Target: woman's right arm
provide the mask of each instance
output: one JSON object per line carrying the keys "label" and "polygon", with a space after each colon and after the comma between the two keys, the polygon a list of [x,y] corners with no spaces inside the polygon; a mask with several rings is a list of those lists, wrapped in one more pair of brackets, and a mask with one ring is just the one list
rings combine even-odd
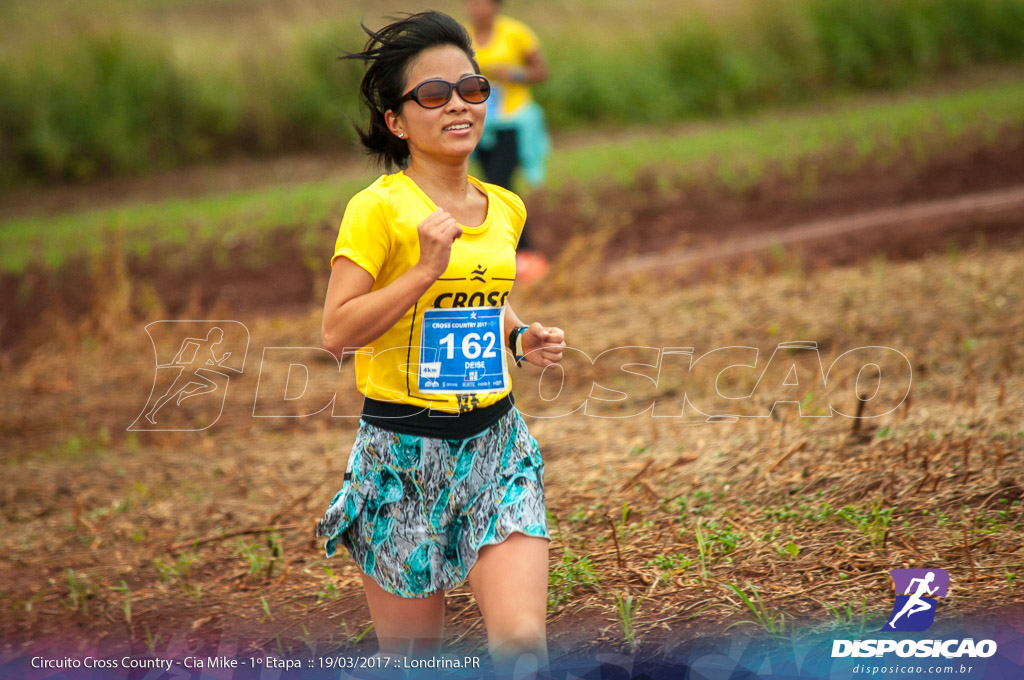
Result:
{"label": "woman's right arm", "polygon": [[338,358],[347,349],[354,350],[371,343],[397,322],[447,268],[452,245],[461,234],[461,228],[448,213],[438,209],[418,226],[420,257],[416,264],[390,284],[376,291],[372,290],[374,279],[372,275],[347,257],[338,257],[333,266],[325,301],[322,329],[323,346]]}

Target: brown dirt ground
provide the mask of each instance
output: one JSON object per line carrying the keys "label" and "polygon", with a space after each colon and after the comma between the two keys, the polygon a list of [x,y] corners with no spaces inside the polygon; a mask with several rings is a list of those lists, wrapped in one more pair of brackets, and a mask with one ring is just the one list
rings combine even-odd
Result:
{"label": "brown dirt ground", "polygon": [[[552,589],[566,597],[550,615],[551,637],[561,646],[623,644],[613,607],[615,594],[644,597],[636,625],[643,641],[708,634],[749,617],[723,584],[754,588],[794,626],[827,627],[831,615],[823,605],[865,607],[873,618],[884,613],[891,596],[886,571],[897,566],[942,566],[957,584],[943,607],[949,617],[991,617],[994,605],[1019,598],[1020,533],[1024,475],[1024,438],[1019,419],[1023,359],[1018,344],[1024,306],[1017,282],[1023,274],[1021,250],[987,249],[899,264],[879,264],[807,274],[746,273],[657,296],[643,292],[516,303],[533,318],[560,319],[591,357],[610,347],[752,345],[767,353],[781,341],[816,338],[825,366],[849,347],[883,343],[906,352],[916,375],[912,400],[854,434],[847,418],[795,419],[793,413],[737,423],[706,423],[698,416],[658,419],[642,413],[654,398],[678,405],[680,384],[670,375],[656,390],[629,383],[607,366],[590,374],[568,360],[568,402],[588,393],[591,378],[630,395],[626,402],[559,419],[531,419],[531,429],[543,446],[554,535]],[[69,331],[4,378],[2,434],[5,441],[0,578],[5,585],[0,633],[9,654],[48,645],[65,650],[146,650],[150,639],[163,655],[183,647],[238,642],[239,653],[274,652],[279,642],[291,654],[347,648],[369,622],[353,563],[342,557],[326,563],[311,528],[338,485],[353,432],[353,422],[326,417],[251,419],[261,347],[301,345],[317,335],[318,315],[238,316],[250,326],[252,364],[233,384],[218,424],[203,432],[125,432],[144,405],[152,377],[152,351],[140,327],[132,322],[112,335],[84,342]],[[448,642],[482,646],[481,619],[462,588],[449,599]],[[536,372],[523,372],[517,390],[524,413],[552,413],[537,395]],[[357,412],[348,369],[338,379],[328,366],[326,385],[337,387],[339,413]],[[704,569],[700,565],[696,524],[712,537]],[[848,408],[851,379],[846,376],[834,406]],[[245,552],[263,556],[264,566],[253,575]],[[599,582],[590,585],[579,559],[586,556]],[[122,579],[131,591],[131,620],[126,618]],[[758,395],[750,409],[765,416],[767,397]],[[686,394],[699,404],[708,391],[686,386]],[[281,553],[270,571],[272,529]],[[568,565],[581,569],[569,590]]]}
{"label": "brown dirt ground", "polygon": [[[771,253],[679,278],[641,276],[613,289],[579,254],[598,262],[915,201],[1012,186],[1024,175],[1024,130],[995,146],[965,145],[921,166],[863,167],[845,174],[817,173],[812,193],[803,179],[771,178],[738,198],[723,188],[644,188],[614,196],[621,222],[596,230],[580,198],[551,211],[539,200],[531,224],[542,247],[572,276],[557,276],[515,295],[520,314],[566,326],[571,345],[593,357],[615,346],[639,364],[648,356],[639,347],[757,347],[764,363],[782,341],[815,340],[824,366],[855,346],[884,345],[901,351],[914,371],[913,391],[897,410],[854,430],[848,418],[801,418],[782,408],[769,417],[707,424],[702,417],[652,418],[650,403],[681,406],[682,393],[700,405],[714,390],[667,372],[654,386],[614,367],[567,360],[565,394],[552,404],[541,399],[538,373],[526,369],[517,380],[522,411],[540,416],[588,395],[595,380],[627,397],[561,418],[530,418],[531,429],[543,447],[552,524],[552,592],[565,596],[549,616],[551,639],[561,645],[622,645],[623,629],[614,612],[615,595],[642,597],[636,625],[641,641],[706,635],[751,617],[724,584],[757,591],[790,628],[821,629],[836,619],[824,604],[884,615],[892,599],[886,570],[902,566],[946,567],[956,585],[941,606],[950,617],[1006,618],[995,607],[1021,598],[1024,438],[1019,417],[1024,384],[1021,210],[986,220],[966,219],[936,240],[894,228],[882,244],[817,244],[813,254]],[[36,319],[17,323],[19,348],[6,354],[0,400],[0,441],[5,452],[0,492],[1,637],[4,656],[38,648],[177,651],[237,642],[238,653],[281,650],[292,654],[350,648],[370,620],[349,559],[325,561],[311,528],[339,485],[354,422],[329,416],[252,418],[263,347],[318,344],[317,278],[293,265],[303,260],[287,230],[272,243],[280,258],[247,270],[162,270],[156,263],[119,260],[56,283],[39,272],[37,291],[25,294]],[[127,432],[153,385],[153,350],[142,328],[150,319],[235,318],[248,325],[251,340],[246,371],[232,381],[223,414],[214,426],[199,432]],[[482,621],[465,588],[449,597],[446,642],[482,649]],[[358,413],[350,369],[319,362],[318,385],[344,414]],[[857,376],[844,374],[807,407],[849,409]],[[774,394],[754,391],[746,412],[767,417]],[[756,376],[744,375],[718,386],[738,395],[755,389]],[[210,424],[201,407],[182,407],[177,416],[197,427]],[[185,291],[179,299],[163,294],[142,305],[145,291],[166,291],[170,283]],[[891,353],[879,362],[885,375],[903,366]],[[299,401],[287,414],[313,410],[311,401]]]}

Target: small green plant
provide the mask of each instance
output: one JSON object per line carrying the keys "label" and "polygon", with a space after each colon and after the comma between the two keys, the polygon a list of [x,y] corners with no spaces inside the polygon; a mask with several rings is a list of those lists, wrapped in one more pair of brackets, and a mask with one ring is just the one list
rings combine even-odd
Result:
{"label": "small green plant", "polygon": [[623,502],[620,514],[620,520],[618,530],[618,534],[620,543],[625,543],[627,534],[627,521],[631,513],[630,509],[627,502]]}
{"label": "small green plant", "polygon": [[270,554],[270,561],[268,565],[267,578],[271,578],[276,565],[280,564],[283,558],[283,547],[280,536],[277,531],[271,531],[267,536],[267,543]]}
{"label": "small green plant", "polygon": [[181,554],[173,564],[166,563],[158,558],[153,561],[154,565],[158,571],[162,580],[167,581],[180,581],[183,585],[191,582],[192,570],[193,565],[200,560],[195,552],[188,551]]}
{"label": "small green plant", "polygon": [[638,598],[631,595],[624,597],[618,591],[615,595],[615,608],[623,630],[624,637],[631,650],[635,649],[636,645],[636,641],[635,618],[641,604],[642,598]]}
{"label": "small green plant", "polygon": [[868,539],[872,548],[880,548],[884,544],[894,512],[892,508],[882,508],[877,502],[867,511],[863,511],[852,505],[845,506],[836,513],[838,517],[857,527]]}
{"label": "small green plant", "polygon": [[836,515],[836,510],[827,502],[819,505],[804,503],[797,505],[768,506],[763,509],[763,513],[766,520],[777,522],[799,521],[822,522],[828,521]]}
{"label": "small green plant", "polygon": [[862,636],[867,626],[866,601],[866,597],[862,599],[859,613],[854,607],[852,603],[848,603],[840,607],[834,607],[826,603],[825,606],[831,612],[835,619],[834,627],[845,629],[851,631],[856,631],[856,637]]}
{"label": "small green plant", "polygon": [[123,611],[126,623],[129,628],[133,627],[132,620],[131,591],[124,580],[122,579],[119,586],[107,586],[110,590],[123,593],[124,597]]}
{"label": "small green plant", "polygon": [[83,614],[88,614],[88,602],[96,593],[96,587],[84,576],[76,576],[73,570],[69,568],[66,570],[68,577],[69,599],[70,608],[80,612]]}
{"label": "small green plant", "polygon": [[[799,401],[799,414],[804,418],[802,422],[806,425],[811,425],[813,421],[806,418],[808,416],[827,416],[831,413],[820,405],[815,403],[815,396],[814,392],[809,392]],[[795,273],[800,274],[803,270],[803,262],[798,257],[794,267]]]}
{"label": "small green plant", "polygon": [[554,535],[560,536],[562,532],[560,524],[558,519],[556,515],[549,510],[545,511],[547,521]]}
{"label": "small green plant", "polygon": [[585,520],[587,516],[587,509],[581,506],[569,513],[568,520],[573,523],[577,523],[581,522]]}
{"label": "small green plant", "polygon": [[268,620],[273,620],[273,617],[271,613],[270,607],[264,595],[261,594],[259,597],[264,616],[260,620],[260,624]]}
{"label": "small green plant", "polygon": [[[778,642],[782,641],[786,633],[786,619],[788,615],[784,612],[771,609],[765,605],[756,589],[751,588],[753,599],[737,586],[731,583],[725,583],[725,587],[737,595],[754,617],[754,621],[774,639]],[[733,626],[748,622],[738,622],[729,626],[727,630]]]}
{"label": "small green plant", "polygon": [[312,656],[316,656],[318,646],[316,641],[305,624],[301,624],[301,628],[303,633],[302,639],[303,643],[309,651]]}
{"label": "small green plant", "polygon": [[698,550],[698,555],[701,567],[701,572],[706,579],[709,575],[707,567],[707,556],[708,552],[706,540],[701,527],[701,523],[697,522],[695,529],[695,533]]}
{"label": "small green plant", "polygon": [[261,572],[265,571],[264,578],[268,579],[272,577],[276,565],[280,562],[283,552],[279,535],[275,532],[271,532],[267,535],[266,549],[258,543],[251,544],[241,540],[237,542],[236,550],[234,554],[243,558],[247,565],[249,578],[256,576]]}
{"label": "small green plant", "polygon": [[247,564],[249,576],[253,576],[261,570],[266,560],[266,556],[257,544],[250,544],[244,541],[238,541],[236,547],[234,554],[242,557]]}
{"label": "small green plant", "polygon": [[156,654],[156,645],[162,641],[161,636],[159,633],[154,637],[148,625],[144,625],[144,629],[146,637],[147,650],[152,654]]}
{"label": "small green plant", "polygon": [[368,633],[374,628],[374,624],[370,623],[369,625],[364,628],[361,632],[354,636],[349,639],[349,646],[353,647],[357,646]]}
{"label": "small green plant", "polygon": [[185,584],[184,586],[185,590],[193,600],[197,606],[201,606],[202,592],[202,586],[198,584]]}
{"label": "small green plant", "polygon": [[328,599],[333,600],[341,596],[335,582],[336,578],[334,572],[327,566],[322,567],[326,575],[323,582],[324,583],[323,590],[317,594],[317,605],[323,601]]}
{"label": "small green plant", "polygon": [[676,501],[679,511],[684,520],[691,515],[697,515],[706,514],[714,505],[715,501],[713,492],[705,490],[698,490],[693,492],[688,496],[683,496]]}
{"label": "small green plant", "polygon": [[194,583],[192,579],[192,571],[194,563],[201,562],[195,552],[188,551],[181,554],[173,564],[167,563],[159,559],[154,559],[153,563],[164,582],[178,582],[185,591],[195,602],[197,606],[201,603],[202,594],[200,585]]}
{"label": "small green plant", "polygon": [[576,558],[571,549],[566,548],[560,563],[554,565],[550,572],[548,598],[549,608],[553,609],[569,599],[576,588],[587,586],[595,586],[599,584],[599,579],[588,557]]}
{"label": "small green plant", "polygon": [[732,552],[737,546],[742,539],[742,535],[734,530],[730,525],[721,529],[716,521],[710,521],[704,526],[708,531],[706,538],[708,544],[714,552],[720,555],[725,555]]}
{"label": "small green plant", "polygon": [[648,564],[657,568],[660,570],[659,580],[667,580],[680,571],[684,571],[694,564],[693,560],[682,553],[671,555],[658,555],[652,560]]}
{"label": "small green plant", "polygon": [[[695,534],[702,574],[706,577],[708,576],[708,564],[714,560],[716,555],[720,557],[728,555],[735,549],[743,536],[738,533],[730,526],[722,528],[716,521],[710,521],[705,523],[698,521],[695,526]],[[732,558],[726,558],[727,562]]]}

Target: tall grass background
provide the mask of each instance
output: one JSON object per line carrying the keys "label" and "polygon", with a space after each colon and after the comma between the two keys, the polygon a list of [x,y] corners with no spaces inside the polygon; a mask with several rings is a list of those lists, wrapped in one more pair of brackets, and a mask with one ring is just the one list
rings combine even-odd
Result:
{"label": "tall grass background", "polygon": [[[425,9],[428,3],[360,0],[343,4],[321,0],[75,0],[9,0],[0,6],[0,183],[90,178],[102,174],[131,173],[236,154],[268,154],[354,146],[351,121],[359,119],[356,95],[361,66],[335,57],[363,45],[359,19],[378,27],[390,13]],[[699,0],[687,4],[653,0],[552,3],[523,0],[506,3],[507,12],[527,21],[540,36],[551,65],[551,80],[535,89],[554,129],[660,122],[729,114],[851,90],[893,88],[974,65],[1024,60],[1024,0]],[[462,18],[463,2],[443,0],[429,5]]]}

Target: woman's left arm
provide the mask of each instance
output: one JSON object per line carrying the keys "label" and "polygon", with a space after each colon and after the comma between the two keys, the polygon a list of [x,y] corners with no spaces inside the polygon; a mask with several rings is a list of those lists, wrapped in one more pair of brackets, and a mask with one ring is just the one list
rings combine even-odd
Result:
{"label": "woman's left arm", "polygon": [[[517,316],[511,305],[506,303],[504,321],[504,326],[507,333],[517,326],[527,326],[527,330],[522,334],[522,344],[525,360],[537,366],[545,367],[560,363],[565,348],[564,331],[560,328],[552,326],[544,326],[538,322],[527,325]],[[515,347],[508,347],[514,355]],[[506,343],[508,339],[506,334]]]}
{"label": "woman's left arm", "polygon": [[524,59],[525,63],[523,71],[523,82],[527,84],[538,84],[546,81],[548,77],[548,69],[547,62],[541,50],[538,49],[526,55]]}
{"label": "woman's left arm", "polygon": [[523,56],[523,66],[492,65],[487,70],[487,77],[497,80],[524,84],[529,85],[541,83],[547,80],[549,74],[547,62],[542,51],[538,49]]}

